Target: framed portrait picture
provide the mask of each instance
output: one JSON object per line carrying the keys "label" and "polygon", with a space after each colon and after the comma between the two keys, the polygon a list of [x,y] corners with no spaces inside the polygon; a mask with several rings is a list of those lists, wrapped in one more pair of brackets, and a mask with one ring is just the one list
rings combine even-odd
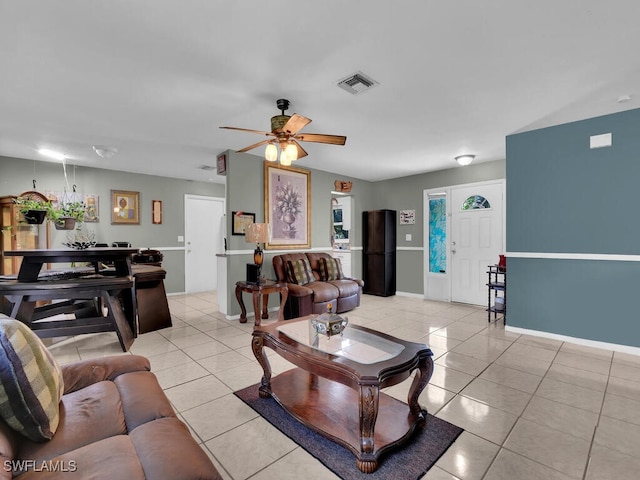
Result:
{"label": "framed portrait picture", "polygon": [[245,232],[248,225],[255,222],[255,213],[251,213],[240,211],[232,211],[232,235],[245,235]]}
{"label": "framed portrait picture", "polygon": [[265,222],[270,224],[272,232],[271,240],[265,244],[265,249],[290,248],[310,248],[311,244],[310,237],[311,214],[310,201],[311,195],[310,172],[306,170],[292,167],[284,167],[265,161],[264,168]]}
{"label": "framed portrait picture", "polygon": [[111,190],[112,216],[111,224],[140,224],[140,196],[139,192],[129,191]]}

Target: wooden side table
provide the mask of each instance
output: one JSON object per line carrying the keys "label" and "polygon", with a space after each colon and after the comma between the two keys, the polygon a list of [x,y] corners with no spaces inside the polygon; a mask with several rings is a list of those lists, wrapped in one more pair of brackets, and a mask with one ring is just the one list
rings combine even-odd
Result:
{"label": "wooden side table", "polygon": [[[242,297],[243,292],[252,294],[255,318],[255,325],[258,326],[261,324],[261,318],[268,319],[268,297],[270,293],[281,293],[281,301],[278,316],[279,321],[284,320],[283,313],[285,304],[288,297],[288,288],[286,283],[279,282],[271,280],[264,280],[256,284],[248,283],[245,281],[238,281],[236,284],[235,294],[241,309],[240,323],[247,323],[246,310]],[[260,308],[260,297],[262,297],[262,315]]]}

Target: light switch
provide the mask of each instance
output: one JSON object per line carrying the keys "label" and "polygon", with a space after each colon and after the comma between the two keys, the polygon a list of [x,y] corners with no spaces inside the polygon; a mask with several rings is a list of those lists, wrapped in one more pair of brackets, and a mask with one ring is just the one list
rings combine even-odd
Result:
{"label": "light switch", "polygon": [[184,241],[184,236],[179,235],[177,240],[179,243],[183,243]]}
{"label": "light switch", "polygon": [[405,240],[408,241],[412,241],[412,234],[406,234],[405,236]]}

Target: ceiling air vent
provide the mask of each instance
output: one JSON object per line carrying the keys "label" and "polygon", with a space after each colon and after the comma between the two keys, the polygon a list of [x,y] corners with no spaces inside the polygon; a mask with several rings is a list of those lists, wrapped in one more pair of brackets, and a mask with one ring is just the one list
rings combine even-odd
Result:
{"label": "ceiling air vent", "polygon": [[361,72],[357,72],[339,81],[337,85],[341,88],[354,95],[362,93],[378,85],[378,82],[369,77]]}

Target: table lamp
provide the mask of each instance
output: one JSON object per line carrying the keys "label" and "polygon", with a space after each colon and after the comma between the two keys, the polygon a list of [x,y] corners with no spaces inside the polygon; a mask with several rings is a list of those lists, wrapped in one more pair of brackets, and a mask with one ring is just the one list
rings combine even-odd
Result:
{"label": "table lamp", "polygon": [[256,243],[256,247],[254,251],[254,262],[258,267],[258,278],[260,278],[263,261],[263,252],[259,243],[266,243],[269,239],[269,224],[265,223],[252,223],[247,226],[245,233],[245,239],[247,243]]}

